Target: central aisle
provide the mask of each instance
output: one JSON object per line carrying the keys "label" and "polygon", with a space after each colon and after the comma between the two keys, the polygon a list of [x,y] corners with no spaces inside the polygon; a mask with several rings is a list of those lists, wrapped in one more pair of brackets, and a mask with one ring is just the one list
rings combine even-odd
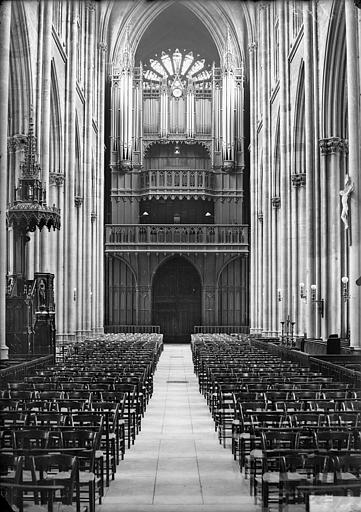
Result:
{"label": "central aisle", "polygon": [[102,506],[98,507],[99,512],[114,512],[123,510],[127,512],[172,512],[213,511],[230,512],[237,511],[248,512],[259,511],[260,507],[253,506],[253,500],[249,495],[249,483],[245,482],[238,469],[238,464],[234,462],[230,450],[220,446],[206,402],[198,390],[198,383],[193,368],[190,345],[165,345],[154,379],[154,392],[142,422],[142,431],[137,437],[134,445],[125,455],[125,460],[119,464],[115,479],[107,490]]}

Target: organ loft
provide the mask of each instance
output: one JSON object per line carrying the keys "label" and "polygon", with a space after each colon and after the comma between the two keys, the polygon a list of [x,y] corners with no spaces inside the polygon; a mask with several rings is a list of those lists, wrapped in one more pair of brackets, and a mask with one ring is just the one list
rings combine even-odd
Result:
{"label": "organ loft", "polygon": [[[105,242],[106,260],[105,275],[109,285],[106,292],[106,324],[111,326],[131,324],[160,325],[166,339],[178,340],[187,339],[196,325],[248,325],[248,178],[245,174],[244,81],[242,58],[231,39],[229,27],[223,40],[220,55],[211,41],[196,48],[158,48],[156,53],[150,55],[142,45],[134,53],[127,27],[110,75],[109,176],[106,192],[109,198]],[[207,55],[201,55],[202,47],[207,47]]]}

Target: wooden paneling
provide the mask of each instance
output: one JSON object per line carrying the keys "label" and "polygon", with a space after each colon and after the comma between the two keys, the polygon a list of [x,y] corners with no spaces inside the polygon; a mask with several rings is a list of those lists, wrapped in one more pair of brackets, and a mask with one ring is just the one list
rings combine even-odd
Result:
{"label": "wooden paneling", "polygon": [[155,277],[153,288],[153,323],[160,325],[165,341],[186,341],[190,339],[190,335],[193,331],[194,325],[200,324],[201,314],[201,285],[199,276],[193,265],[185,259],[180,257],[177,257],[170,260],[160,267]]}
{"label": "wooden paneling", "polygon": [[218,321],[219,325],[248,325],[248,298],[247,294],[248,286],[248,259],[238,258],[229,263],[223,270],[220,276],[218,286],[218,308],[219,314]]}
{"label": "wooden paneling", "polygon": [[116,258],[109,258],[107,268],[107,280],[106,297],[107,305],[106,310],[108,318],[106,318],[106,325],[131,325],[136,323],[135,315],[136,309],[135,283],[133,275],[128,265],[121,260]]}

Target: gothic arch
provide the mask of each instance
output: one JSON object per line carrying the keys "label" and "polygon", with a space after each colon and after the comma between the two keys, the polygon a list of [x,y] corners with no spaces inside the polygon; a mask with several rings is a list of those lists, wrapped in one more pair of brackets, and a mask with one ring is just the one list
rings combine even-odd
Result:
{"label": "gothic arch", "polygon": [[82,197],[83,190],[82,175],[82,169],[81,146],[81,142],[79,130],[79,125],[78,116],[76,113],[75,124],[75,158],[74,181],[74,195],[77,196]]}
{"label": "gothic arch", "polygon": [[22,134],[26,134],[28,129],[28,122],[30,115],[30,109],[34,101],[33,96],[33,92],[29,38],[27,22],[22,1],[12,3],[11,35],[10,42],[10,62],[9,85],[9,109],[8,118],[9,122],[8,131],[8,135]]}
{"label": "gothic arch", "polygon": [[[154,280],[154,279],[157,273],[162,266],[167,263],[171,260],[175,258],[175,255],[170,255],[164,258],[152,271],[150,283],[153,288]],[[182,254],[178,255],[178,253],[176,256],[182,257],[184,259],[194,267],[199,277],[201,285],[203,286],[203,281],[202,274],[199,268],[195,262],[190,258],[186,255]]]}
{"label": "gothic arch", "polygon": [[59,93],[57,76],[54,61],[51,62],[51,84],[50,107],[51,111],[50,122],[50,172],[63,173],[63,147],[62,126]]}
{"label": "gothic arch", "polygon": [[[151,24],[160,14],[174,3],[174,1],[157,1],[147,5],[147,9],[144,9],[144,4],[141,2],[131,6],[126,14],[122,13],[122,23],[120,27],[113,46],[110,51],[110,62],[117,63],[120,59],[122,48],[127,37],[129,40],[130,53],[134,55],[137,48],[142,37]],[[234,24],[231,13],[220,7],[215,5],[205,7],[203,4],[194,2],[182,1],[181,4],[197,17],[206,28],[214,42],[220,56],[222,55],[227,32],[227,28],[229,28],[231,40],[236,53],[237,66],[240,66],[245,57],[243,50],[238,43],[237,30]],[[117,7],[115,3],[113,11],[106,16],[106,23],[111,24],[112,18],[117,16],[116,11]],[[248,15],[246,18],[246,27],[250,30],[250,20]],[[248,9],[242,7],[244,13]],[[130,26],[131,30],[127,31]]]}
{"label": "gothic arch", "polygon": [[293,145],[293,153],[292,157],[293,163],[293,173],[305,173],[305,101],[304,78],[304,64],[303,60],[300,66],[299,73],[296,96],[296,106],[294,116]]}
{"label": "gothic arch", "polygon": [[347,138],[347,91],[346,68],[347,63],[346,52],[346,28],[343,2],[334,1],[332,8],[331,19],[328,30],[326,46],[323,81],[322,105],[323,109],[322,118],[322,138],[335,137]]}
{"label": "gothic arch", "polygon": [[272,197],[280,197],[280,113],[278,110],[276,125],[274,143],[273,169],[272,178]]}

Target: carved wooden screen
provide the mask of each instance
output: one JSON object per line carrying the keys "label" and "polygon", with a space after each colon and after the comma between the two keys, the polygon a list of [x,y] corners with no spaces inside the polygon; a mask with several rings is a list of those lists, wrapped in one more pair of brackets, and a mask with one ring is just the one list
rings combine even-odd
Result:
{"label": "carved wooden screen", "polygon": [[248,287],[248,260],[244,258],[237,258],[229,263],[223,270],[220,276],[218,284],[218,321],[219,325],[237,326],[242,325],[248,325],[248,297],[247,293]]}

